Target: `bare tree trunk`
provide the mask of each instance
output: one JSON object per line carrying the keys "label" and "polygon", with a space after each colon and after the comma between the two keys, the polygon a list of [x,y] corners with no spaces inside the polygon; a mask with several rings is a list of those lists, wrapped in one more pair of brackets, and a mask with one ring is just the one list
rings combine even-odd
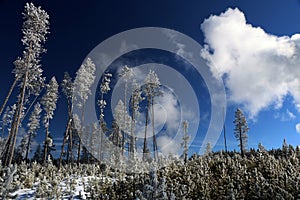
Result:
{"label": "bare tree trunk", "polygon": [[223,108],[223,122],[224,120],[223,124],[224,122],[223,126],[224,138],[225,152],[227,153],[227,148],[226,135],[225,122],[225,112]]}
{"label": "bare tree trunk", "polygon": [[71,123],[71,119],[69,119],[68,122],[66,129],[65,134],[63,141],[62,147],[61,148],[61,152],[59,160],[59,166],[61,166],[62,162],[63,153],[64,151],[64,147],[68,139],[70,139],[69,135]]}
{"label": "bare tree trunk", "polygon": [[144,139],[143,154],[143,160],[145,160],[145,156],[147,149],[147,140],[146,142],[147,138],[146,139],[147,135],[148,123],[149,114],[149,110],[150,102],[147,96],[147,104],[146,115],[145,130]]}
{"label": "bare tree trunk", "polygon": [[[101,108],[100,121],[100,130],[99,128],[100,134],[100,145],[99,156],[99,160],[102,161],[103,157],[102,158],[103,154],[103,135],[104,133],[102,128],[103,124],[103,108]],[[101,94],[101,99],[103,102],[103,91]]]}
{"label": "bare tree trunk", "polygon": [[28,160],[28,156],[30,148],[31,143],[32,133],[30,133],[29,136],[27,145],[26,149],[25,160],[27,161]]}
{"label": "bare tree trunk", "polygon": [[152,95],[151,102],[151,106],[152,114],[151,112],[152,117],[151,115],[152,126],[153,140],[153,147],[154,161],[156,161],[156,157],[158,157],[157,146],[155,131],[154,120],[154,98]]}
{"label": "bare tree trunk", "polygon": [[240,138],[239,136],[240,142],[241,154],[243,158],[244,156],[244,151],[242,137],[242,130],[240,125],[239,128],[239,134]]}
{"label": "bare tree trunk", "polygon": [[73,123],[73,119],[72,118],[71,125],[69,135],[69,140],[67,154],[67,163],[70,164],[70,163],[73,164],[73,125],[74,127]]}
{"label": "bare tree trunk", "polygon": [[9,136],[8,142],[7,144],[5,153],[4,158],[4,166],[9,166],[12,162],[12,161],[14,154],[14,150],[16,141],[16,137],[17,135],[22,113],[25,95],[26,88],[28,76],[28,66],[29,64],[26,65],[26,70],[23,79],[22,87],[21,89],[16,111],[14,115],[13,121],[11,126],[11,130]]}
{"label": "bare tree trunk", "polygon": [[134,134],[135,128],[135,109],[134,107],[135,101],[133,98],[132,107],[131,105],[132,109],[132,114],[131,119],[132,117],[131,126],[131,130],[130,147],[129,145],[130,149],[129,150],[131,160],[134,156],[135,152],[134,142],[135,138],[135,132]]}
{"label": "bare tree trunk", "polygon": [[16,77],[12,85],[11,86],[9,91],[0,109],[0,117],[2,113],[11,95],[13,90],[15,87],[19,79],[20,78]]}
{"label": "bare tree trunk", "polygon": [[79,137],[78,144],[77,160],[77,165],[81,164],[80,163],[80,159],[81,147],[81,139],[83,131],[84,119],[84,104],[83,102],[81,117],[81,125],[80,132],[78,134]]}
{"label": "bare tree trunk", "polygon": [[121,132],[123,133],[122,137],[123,135],[122,140],[122,155],[123,157],[125,146],[124,148],[125,144],[125,131],[127,130],[126,117],[126,105],[127,89],[127,80],[125,81],[124,96],[124,109],[123,114],[124,126],[124,130]]}
{"label": "bare tree trunk", "polygon": [[44,153],[43,164],[46,164],[48,151],[48,145],[49,147],[48,143],[49,131],[49,118],[48,120],[48,124],[46,128],[46,135],[44,143],[45,147],[44,145]]}

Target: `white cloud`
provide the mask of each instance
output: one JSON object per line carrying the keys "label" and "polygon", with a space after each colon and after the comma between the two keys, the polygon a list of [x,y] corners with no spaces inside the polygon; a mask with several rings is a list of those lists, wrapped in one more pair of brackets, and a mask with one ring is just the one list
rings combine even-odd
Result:
{"label": "white cloud", "polygon": [[296,124],[295,128],[296,126],[296,130],[300,135],[300,123]]}
{"label": "white cloud", "polygon": [[262,28],[252,26],[251,24],[247,24],[245,16],[239,9],[229,9],[218,16],[211,16],[202,23],[201,27],[205,37],[205,47],[202,56],[207,59],[209,64],[214,66],[218,71],[212,71],[216,75],[221,75],[224,77],[226,86],[229,91],[228,97],[230,102],[235,103],[242,104],[253,119],[261,110],[266,109],[270,106],[277,108],[281,108],[284,98],[288,94],[293,95],[295,106],[300,103],[300,92],[299,88],[300,80],[300,34],[296,34],[290,37],[286,36],[279,37],[265,32]]}
{"label": "white cloud", "polygon": [[294,113],[293,113],[288,109],[287,108],[285,113],[278,113],[280,112],[275,113],[274,117],[277,119],[280,119],[280,121],[284,121],[282,122],[287,121],[294,120],[296,117]]}
{"label": "white cloud", "polygon": [[162,154],[166,156],[170,153],[174,154],[178,154],[181,147],[180,143],[178,140],[177,142],[175,138],[168,137],[166,136],[162,136],[158,138],[157,139],[157,143],[158,147],[162,153]]}
{"label": "white cloud", "polygon": [[168,129],[176,129],[181,119],[181,114],[180,109],[177,105],[177,98],[171,93],[162,90],[162,95],[158,96],[156,100],[156,105],[154,108],[156,114],[155,115],[155,123],[159,124],[167,122],[166,123]]}

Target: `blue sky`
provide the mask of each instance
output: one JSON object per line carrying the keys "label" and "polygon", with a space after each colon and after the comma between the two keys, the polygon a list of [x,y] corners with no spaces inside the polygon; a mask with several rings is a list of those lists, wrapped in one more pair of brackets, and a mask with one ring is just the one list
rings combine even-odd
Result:
{"label": "blue sky", "polygon": [[[55,0],[47,1],[31,1],[49,12],[51,25],[49,39],[46,45],[48,52],[43,57],[43,65],[44,73],[48,80],[55,75],[60,83],[66,70],[73,76],[87,55],[97,44],[118,33],[134,28],[153,26],[173,29],[189,36],[202,45],[208,45],[211,49],[210,53],[220,53],[221,56],[211,54],[209,58],[219,65],[221,74],[229,79],[224,79],[228,96],[228,110],[226,118],[226,126],[229,149],[237,148],[237,143],[233,135],[234,110],[240,106],[245,112],[249,122],[249,147],[257,147],[258,141],[268,148],[275,148],[280,147],[284,137],[291,145],[298,145],[300,141],[300,135],[296,130],[296,124],[300,123],[299,112],[296,107],[299,97],[292,80],[300,76],[298,68],[300,67],[298,47],[293,45],[299,44],[297,38],[291,39],[293,35],[300,32],[300,0],[282,1],[278,0],[250,1],[201,1],[193,0],[188,2],[180,1],[153,1],[149,2],[133,1],[115,1],[103,2],[94,0],[89,2],[77,1],[61,1]],[[0,100],[4,98],[13,80],[12,63],[22,52],[21,33],[22,19],[21,12],[26,1],[12,0],[14,1],[2,0],[0,4],[0,24],[1,28],[0,39],[0,82],[1,86]],[[51,122],[51,132],[56,136],[58,144],[64,130],[66,119],[64,114],[66,110],[63,97],[59,101],[55,117]],[[251,81],[246,82],[235,78],[240,71],[236,69],[241,69],[245,76],[253,74]],[[224,25],[221,34],[215,32],[219,20]],[[253,92],[247,100],[247,92],[241,92],[240,87],[234,86],[245,86],[245,90]],[[261,28],[259,32],[265,33],[262,40],[257,39],[257,27]],[[221,136],[215,149],[223,149],[223,140]],[[239,55],[234,59],[225,62],[223,57]],[[206,24],[206,30],[201,26],[205,19],[209,19]],[[231,28],[232,22],[236,21],[241,22]],[[276,96],[282,98],[281,107]],[[271,40],[271,45],[262,42]],[[295,60],[291,65],[293,54]],[[274,75],[270,69],[273,65]],[[256,57],[252,57],[253,53],[257,53]],[[286,38],[277,39],[285,35]],[[258,51],[249,51],[257,48]],[[247,41],[249,46],[245,48]],[[248,59],[250,64],[246,66]],[[39,138],[43,138],[42,132]]]}

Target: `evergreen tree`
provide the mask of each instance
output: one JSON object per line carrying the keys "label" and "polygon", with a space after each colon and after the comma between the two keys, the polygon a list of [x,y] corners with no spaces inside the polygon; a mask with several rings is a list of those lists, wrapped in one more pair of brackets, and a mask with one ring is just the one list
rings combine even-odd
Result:
{"label": "evergreen tree", "polygon": [[212,152],[212,147],[210,142],[207,142],[205,152],[206,155],[210,155]]}
{"label": "evergreen tree", "polygon": [[89,58],[87,58],[86,62],[82,65],[76,73],[76,77],[74,81],[74,92],[76,104],[81,111],[80,125],[78,145],[77,158],[77,164],[78,166],[80,161],[81,143],[80,137],[83,133],[84,127],[84,120],[85,104],[91,92],[90,88],[94,82],[95,78],[95,75],[96,67],[92,60]]}
{"label": "evergreen tree", "polygon": [[41,145],[39,144],[37,147],[36,151],[35,151],[33,156],[32,159],[34,161],[39,162],[37,163],[42,163],[43,159],[43,153]]}
{"label": "evergreen tree", "polygon": [[40,127],[40,114],[42,110],[41,111],[40,103],[37,103],[35,106],[33,111],[30,117],[29,116],[29,121],[27,125],[28,129],[28,139],[25,156],[25,159],[28,160],[28,155],[31,149],[32,138],[34,138],[35,137],[37,132]]}
{"label": "evergreen tree", "polygon": [[[123,107],[124,111],[122,112],[126,113],[127,111],[127,107],[126,103],[127,103],[128,81],[130,81],[133,76],[133,72],[131,68],[126,65],[121,69],[121,73],[120,75],[124,80],[125,81],[124,88],[124,102],[123,100],[124,105]],[[123,130],[123,135],[122,139],[123,139],[122,143],[125,143],[125,135]],[[128,129],[127,126],[129,124],[125,123],[124,126],[125,124],[124,131],[126,128],[126,130]],[[125,121],[126,116],[125,114],[123,115],[124,119],[123,120]],[[122,154],[124,151],[124,146],[122,146],[123,150],[122,148]]]}
{"label": "evergreen tree", "polygon": [[242,157],[244,157],[245,149],[246,149],[247,141],[248,136],[247,133],[249,130],[246,119],[242,111],[238,108],[235,113],[235,119],[234,121],[235,127],[234,131],[236,139],[239,141],[239,145],[241,152]]}
{"label": "evergreen tree", "polygon": [[160,88],[160,83],[159,79],[157,75],[154,71],[150,70],[146,78],[145,79],[145,84],[144,91],[147,98],[146,120],[145,125],[144,145],[143,150],[143,154],[145,154],[147,150],[147,143],[146,139],[147,137],[148,121],[150,109],[150,105],[151,107],[151,118],[152,126],[153,144],[153,152],[155,162],[156,160],[156,156],[158,159],[157,145],[154,124],[154,115],[155,117],[154,110],[154,97],[160,95],[159,86]]}
{"label": "evergreen tree", "polygon": [[22,30],[23,34],[22,42],[26,49],[23,52],[23,56],[18,58],[14,63],[15,67],[14,71],[16,79],[20,79],[18,100],[16,106],[16,110],[12,121],[11,128],[5,147],[5,152],[2,159],[3,160],[3,164],[7,166],[11,164],[14,152],[18,130],[23,116],[24,110],[24,104],[26,96],[31,94],[38,95],[43,85],[44,79],[42,76],[42,71],[40,61],[40,57],[41,53],[45,52],[43,45],[47,39],[46,36],[48,34],[49,24],[49,17],[47,13],[39,7],[34,6],[32,3],[27,3],[25,6],[25,10],[23,14],[24,21]]}
{"label": "evergreen tree", "polygon": [[135,145],[136,139],[135,131],[136,125],[136,119],[138,119],[139,115],[139,110],[140,106],[139,105],[142,100],[143,100],[141,88],[140,84],[139,84],[134,80],[133,79],[132,86],[132,95],[130,103],[132,111],[131,114],[131,126],[130,143],[129,150],[131,158],[133,158],[135,157],[136,149],[136,143]]}
{"label": "evergreen tree", "polygon": [[73,146],[73,124],[74,126],[73,119],[73,95],[74,85],[70,76],[68,72],[65,72],[64,74],[64,78],[61,84],[62,90],[67,100],[68,114],[68,119],[65,132],[64,135],[63,143],[61,148],[61,152],[59,161],[59,165],[61,165],[62,161],[62,158],[64,154],[64,147],[67,142],[68,142],[68,146],[66,155],[68,164],[71,159],[71,163],[73,159],[73,150],[72,152]]}
{"label": "evergreen tree", "polygon": [[103,158],[103,149],[104,141],[103,143],[104,137],[104,136],[106,133],[107,128],[104,119],[104,108],[105,108],[107,103],[106,102],[104,99],[104,95],[108,93],[110,91],[110,87],[109,85],[111,80],[110,79],[112,76],[113,75],[109,73],[105,73],[103,77],[102,82],[100,86],[101,98],[102,99],[98,100],[98,105],[100,108],[100,120],[99,118],[100,124],[100,142],[99,155],[99,159],[102,160]]}
{"label": "evergreen tree", "polygon": [[121,155],[123,155],[125,147],[126,140],[124,139],[125,135],[125,133],[129,133],[130,132],[129,128],[131,123],[131,118],[128,114],[126,109],[124,109],[124,104],[122,100],[119,100],[119,101],[114,110],[115,117],[116,123],[117,123],[120,137],[118,137],[118,139],[121,149]]}
{"label": "evergreen tree", "polygon": [[46,132],[44,143],[44,158],[43,162],[45,163],[47,160],[49,148],[49,147],[53,146],[49,143],[51,142],[51,138],[49,138],[49,125],[50,121],[53,117],[55,109],[56,109],[56,105],[58,97],[58,84],[54,76],[52,78],[49,83],[46,87],[47,87],[46,91],[43,97],[42,98],[41,103],[45,112],[44,118],[43,121]]}
{"label": "evergreen tree", "polygon": [[182,141],[181,145],[184,149],[183,148],[183,153],[184,163],[186,163],[188,158],[188,144],[190,137],[188,135],[187,131],[188,127],[188,123],[187,121],[183,121],[183,138],[182,136],[183,143]]}

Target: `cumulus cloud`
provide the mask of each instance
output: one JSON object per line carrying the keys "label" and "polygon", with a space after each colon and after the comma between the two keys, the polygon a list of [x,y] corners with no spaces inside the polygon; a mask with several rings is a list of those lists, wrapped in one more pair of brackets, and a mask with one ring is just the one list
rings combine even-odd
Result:
{"label": "cumulus cloud", "polygon": [[286,36],[276,36],[268,33],[259,27],[255,27],[247,23],[244,13],[237,9],[229,9],[218,16],[212,15],[202,23],[201,28],[205,37],[205,44],[204,49],[201,55],[207,60],[210,66],[214,66],[218,71],[211,71],[217,76],[221,75],[224,79],[229,93],[228,100],[233,103],[242,104],[249,114],[251,118],[255,118],[260,111],[269,107],[281,108],[285,97],[289,94],[293,97],[296,109],[300,107],[300,78],[300,34],[296,34],[290,37]]}

